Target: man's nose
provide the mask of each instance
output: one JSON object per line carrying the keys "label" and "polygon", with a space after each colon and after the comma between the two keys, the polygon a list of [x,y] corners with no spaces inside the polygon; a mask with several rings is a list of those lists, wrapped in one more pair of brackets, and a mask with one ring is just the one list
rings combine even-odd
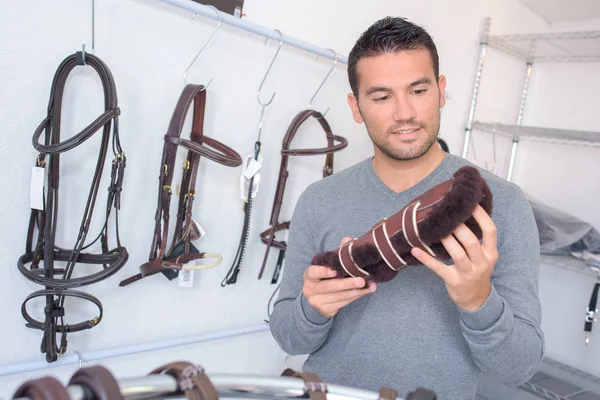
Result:
{"label": "man's nose", "polygon": [[395,99],[393,113],[393,119],[396,121],[410,121],[416,117],[416,111],[413,105],[406,95],[401,96],[396,96]]}

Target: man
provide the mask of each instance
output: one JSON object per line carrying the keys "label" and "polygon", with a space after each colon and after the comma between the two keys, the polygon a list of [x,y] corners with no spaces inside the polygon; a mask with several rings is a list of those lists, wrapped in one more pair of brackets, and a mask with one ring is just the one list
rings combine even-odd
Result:
{"label": "man", "polygon": [[374,145],[374,156],[309,186],[298,200],[292,219],[280,295],[274,306],[270,321],[272,334],[283,350],[290,354],[310,354],[302,369],[320,375],[325,381],[376,390],[383,386],[395,388],[401,397],[420,386],[433,390],[441,400],[474,400],[481,372],[487,373],[512,387],[523,383],[534,374],[543,356],[544,342],[540,326],[541,310],[538,294],[539,239],[531,208],[520,188],[484,170],[479,170],[492,190],[494,207],[491,218],[480,206],[472,213],[484,233],[481,241],[463,224],[441,241],[453,259],[443,263],[413,248],[413,255],[424,264],[405,268],[390,282],[370,285],[366,288],[363,278],[335,278],[327,267],[310,265],[312,257],[319,252],[335,249],[346,240],[363,235],[377,222],[394,214],[414,198],[447,179],[459,168],[470,163],[462,158],[444,152],[436,142],[440,124],[440,110],[445,104],[446,77],[440,76],[437,50],[430,36],[421,28],[403,19],[388,17],[377,22],[360,37],[349,56],[348,72],[352,93],[347,97],[355,122],[364,124]]}

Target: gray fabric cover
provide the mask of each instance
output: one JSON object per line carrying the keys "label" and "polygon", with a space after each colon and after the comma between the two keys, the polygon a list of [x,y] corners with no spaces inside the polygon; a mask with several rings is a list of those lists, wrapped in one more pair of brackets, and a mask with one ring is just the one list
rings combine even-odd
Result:
{"label": "gray fabric cover", "polygon": [[538,227],[540,240],[540,249],[542,254],[563,255],[567,255],[571,252],[575,252],[588,251],[594,253],[600,253],[600,233],[591,225],[567,213],[544,204],[528,195],[527,196],[533,211],[535,220]]}

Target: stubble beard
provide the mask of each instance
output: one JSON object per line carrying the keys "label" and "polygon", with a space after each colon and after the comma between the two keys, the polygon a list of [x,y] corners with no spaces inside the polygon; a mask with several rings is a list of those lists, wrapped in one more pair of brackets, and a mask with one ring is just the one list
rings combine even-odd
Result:
{"label": "stubble beard", "polygon": [[[440,118],[438,117],[437,121],[432,121],[429,125],[413,120],[397,123],[387,129],[384,135],[378,135],[372,132],[366,119],[362,117],[369,136],[376,147],[386,156],[394,160],[403,161],[413,160],[421,157],[427,153],[433,145],[437,143],[437,138],[440,127]],[[418,147],[405,150],[401,149],[395,148],[389,139],[393,132],[401,129],[404,127],[420,127],[423,132],[427,135],[427,139],[423,144]]]}

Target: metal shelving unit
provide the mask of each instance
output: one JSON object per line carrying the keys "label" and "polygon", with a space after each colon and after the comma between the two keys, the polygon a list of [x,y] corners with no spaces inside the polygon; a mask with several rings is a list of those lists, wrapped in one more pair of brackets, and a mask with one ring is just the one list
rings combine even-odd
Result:
{"label": "metal shelving unit", "polygon": [[[586,146],[600,146],[600,132],[568,130],[523,125],[523,118],[533,65],[537,63],[600,63],[600,31],[569,32],[513,35],[490,35],[491,18],[486,18],[480,44],[479,57],[469,114],[465,131],[462,155],[466,159],[473,131],[497,134],[509,138],[512,142],[509,163],[505,178],[511,181],[519,140],[530,140]],[[562,400],[600,400],[600,378],[576,369],[546,357],[537,373],[527,382],[518,388],[508,388],[492,380],[486,383],[478,394],[478,399],[495,400],[511,398],[522,400],[537,399]],[[476,120],[476,109],[483,68],[488,47],[515,57],[524,61],[526,67],[518,113],[515,124],[503,124]],[[551,256],[541,254],[541,264],[561,268],[598,278],[600,274],[600,269],[588,265],[583,261],[570,256]]]}
{"label": "metal shelving unit", "polygon": [[[471,104],[464,139],[462,156],[466,158],[473,130],[502,134],[511,136],[512,142],[510,158],[506,179],[511,181],[518,144],[520,139],[530,139],[581,145],[600,145],[600,132],[575,131],[542,127],[527,127],[522,125],[524,111],[531,75],[533,63],[583,62],[590,63],[600,63],[600,31],[565,32],[537,34],[507,35],[490,35],[491,18],[487,18],[484,27],[480,44],[480,51]],[[483,67],[488,47],[496,49],[525,61],[526,71],[517,119],[514,125],[488,123],[474,120]]]}

